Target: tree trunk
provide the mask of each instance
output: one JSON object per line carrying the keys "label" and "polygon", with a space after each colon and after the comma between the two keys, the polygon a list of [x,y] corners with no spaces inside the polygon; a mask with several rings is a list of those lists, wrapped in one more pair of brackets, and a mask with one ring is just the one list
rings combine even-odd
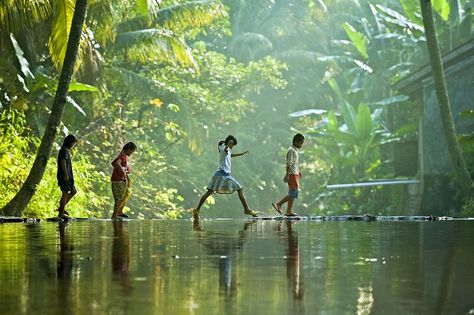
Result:
{"label": "tree trunk", "polygon": [[76,0],[74,15],[72,21],[65,57],[52,107],[50,116],[35,159],[29,174],[24,184],[14,198],[3,208],[1,212],[6,215],[20,216],[34,194],[37,186],[41,180],[51,153],[51,149],[57,133],[59,125],[62,119],[69,87],[75,64],[87,7],[87,0]]}
{"label": "tree trunk", "polygon": [[465,197],[469,197],[473,196],[473,183],[462,155],[462,152],[458,141],[453,118],[445,79],[441,55],[435,27],[434,23],[433,12],[430,0],[420,0],[422,14],[431,66],[437,98],[440,110],[441,118],[445,133],[449,151],[457,179]]}

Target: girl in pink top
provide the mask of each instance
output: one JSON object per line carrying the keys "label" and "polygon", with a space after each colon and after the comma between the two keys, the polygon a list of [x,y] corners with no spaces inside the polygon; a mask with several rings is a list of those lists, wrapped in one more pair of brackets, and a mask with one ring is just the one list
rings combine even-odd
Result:
{"label": "girl in pink top", "polygon": [[130,143],[125,144],[122,150],[116,159],[112,162],[113,170],[111,178],[112,187],[112,191],[114,199],[114,209],[112,219],[123,218],[128,218],[128,215],[123,213],[123,209],[127,202],[131,194],[131,183],[130,179],[128,175],[131,171],[131,167],[128,163],[128,157],[136,150],[137,146],[132,142],[128,142]]}

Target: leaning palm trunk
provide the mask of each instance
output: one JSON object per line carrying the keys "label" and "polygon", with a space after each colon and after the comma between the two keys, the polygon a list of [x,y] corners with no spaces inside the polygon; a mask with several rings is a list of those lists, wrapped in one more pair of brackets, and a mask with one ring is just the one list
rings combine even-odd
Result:
{"label": "leaning palm trunk", "polygon": [[434,23],[433,12],[430,0],[420,0],[424,26],[428,49],[434,81],[437,98],[440,110],[441,118],[445,133],[449,151],[457,179],[465,197],[473,196],[473,181],[467,169],[457,137],[446,85],[441,55],[435,27]]}
{"label": "leaning palm trunk", "polygon": [[33,165],[27,178],[20,190],[16,195],[2,210],[2,214],[9,215],[20,216],[34,194],[37,186],[41,180],[51,153],[51,149],[57,133],[59,125],[63,116],[67,95],[77,56],[87,5],[87,0],[76,0],[74,15],[72,21],[65,58],[61,72],[57,89],[50,116],[35,159]]}

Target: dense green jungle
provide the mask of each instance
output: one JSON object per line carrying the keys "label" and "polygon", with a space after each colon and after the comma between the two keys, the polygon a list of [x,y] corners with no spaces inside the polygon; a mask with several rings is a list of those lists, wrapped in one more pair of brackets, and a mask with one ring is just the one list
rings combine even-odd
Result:
{"label": "dense green jungle", "polygon": [[[198,1],[168,0],[89,0],[77,61],[62,122],[44,175],[22,216],[41,218],[55,215],[61,193],[56,180],[56,158],[64,137],[72,133],[79,139],[72,160],[78,193],[67,207],[73,216],[109,218],[114,202],[110,187],[111,163],[126,142],[133,141],[139,146],[131,158],[133,188],[126,212],[133,218],[190,218],[189,209],[195,207],[218,164],[217,142],[232,134],[239,140],[234,152],[250,151],[247,155],[233,159],[232,175],[242,184],[251,209],[272,214],[271,203],[286,194],[287,188],[282,179],[285,173],[285,154],[295,132],[305,134],[306,141],[301,151],[302,189],[294,210],[303,215],[331,215],[352,214],[397,215],[406,214],[406,188],[400,185],[328,190],[326,184],[349,183],[378,179],[415,177],[417,172],[398,172],[393,149],[402,144],[416,143],[422,104],[394,89],[393,84],[429,62],[419,1],[409,0],[202,0]],[[68,32],[74,11],[75,0],[0,0],[0,209],[16,195],[29,173],[49,117],[67,44]],[[474,29],[473,1],[467,0],[432,0],[441,52],[445,53],[473,39]],[[203,217],[243,217],[238,195],[212,195],[202,210]],[[466,216],[474,214],[474,201],[460,197],[459,203],[446,211],[446,215]],[[462,150],[472,175],[474,168],[474,136],[463,134]],[[474,120],[473,112],[464,114]]]}

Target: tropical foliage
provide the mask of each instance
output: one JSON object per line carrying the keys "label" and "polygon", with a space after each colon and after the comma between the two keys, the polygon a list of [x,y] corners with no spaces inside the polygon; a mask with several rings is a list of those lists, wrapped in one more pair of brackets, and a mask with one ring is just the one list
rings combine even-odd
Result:
{"label": "tropical foliage", "polygon": [[[387,211],[402,212],[396,198],[402,198],[403,190],[353,190],[330,192],[325,189],[325,184],[394,177],[392,145],[416,141],[416,125],[420,104],[393,90],[392,84],[427,61],[426,47],[418,1],[378,0],[369,2],[349,0],[278,0],[123,1],[90,0],[76,72],[57,143],[69,132],[80,138],[73,159],[74,171],[81,180],[79,196],[70,205],[77,215],[107,217],[110,213],[110,163],[125,142],[135,141],[139,149],[131,157],[134,187],[128,210],[135,217],[181,217],[189,215],[184,210],[194,207],[217,164],[216,142],[232,133],[239,139],[238,151],[250,150],[250,154],[232,161],[235,177],[243,184],[250,206],[265,212],[270,210],[269,204],[284,194],[286,187],[281,180],[284,170],[284,154],[296,130],[309,136],[301,156],[304,173],[302,193],[298,205],[305,214],[349,212],[357,206],[358,210],[377,213],[381,208],[379,199],[388,200]],[[61,67],[74,1],[27,0],[18,2],[0,1],[0,110],[4,121],[1,152],[10,152],[7,162],[2,163],[2,190],[0,208],[13,196],[27,174],[40,137],[44,131]],[[473,38],[472,4],[468,1],[435,0],[436,19],[442,51],[447,51]],[[58,152],[54,149],[46,174],[25,215],[50,216],[56,207],[55,156]],[[208,200],[215,205],[203,209],[204,216],[242,216],[237,196],[220,196]],[[22,123],[14,123],[7,117],[17,117]]]}

